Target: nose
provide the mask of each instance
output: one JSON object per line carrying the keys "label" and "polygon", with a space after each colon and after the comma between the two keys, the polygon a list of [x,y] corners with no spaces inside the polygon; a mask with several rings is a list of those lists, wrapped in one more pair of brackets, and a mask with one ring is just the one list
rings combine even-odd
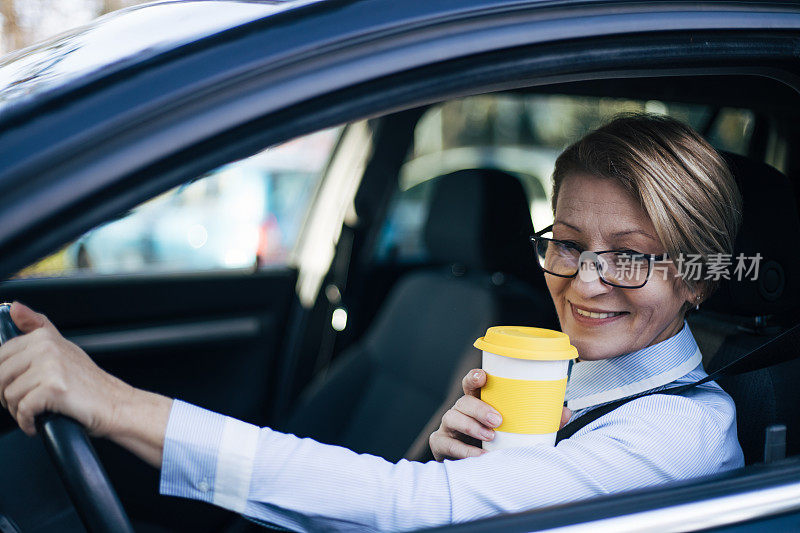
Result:
{"label": "nose", "polygon": [[600,280],[598,269],[599,260],[596,253],[589,251],[583,251],[579,258],[579,268],[578,275],[572,281],[572,288],[581,296],[587,299],[598,295],[610,292],[613,288]]}

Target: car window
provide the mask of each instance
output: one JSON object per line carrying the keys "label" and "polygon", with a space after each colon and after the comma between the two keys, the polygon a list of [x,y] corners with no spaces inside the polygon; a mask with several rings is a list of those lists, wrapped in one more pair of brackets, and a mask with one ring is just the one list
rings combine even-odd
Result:
{"label": "car window", "polygon": [[520,180],[528,196],[534,228],[541,229],[553,222],[550,201],[552,185],[551,176],[556,158],[561,151],[589,131],[602,125],[619,112],[640,111],[667,114],[686,122],[703,134],[716,148],[747,155],[755,116],[751,110],[667,102],[548,94],[498,93],[453,100],[429,107],[415,127],[413,144],[400,172],[397,189],[392,199],[386,221],[381,230],[374,257],[377,263],[424,263],[427,259],[423,238],[423,230],[436,177],[461,169],[476,168],[493,168],[508,172]]}
{"label": "car window", "polygon": [[132,274],[248,269],[288,263],[315,190],[324,173],[342,129],[332,127],[264,150],[250,157],[220,167],[138,206],[123,217],[91,230],[57,252],[18,273],[18,278]]}

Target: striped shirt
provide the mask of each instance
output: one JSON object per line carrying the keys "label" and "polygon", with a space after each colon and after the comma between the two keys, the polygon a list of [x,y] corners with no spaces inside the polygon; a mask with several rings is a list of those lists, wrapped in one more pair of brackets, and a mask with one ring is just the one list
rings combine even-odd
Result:
{"label": "striped shirt", "polygon": [[[713,381],[677,395],[651,395],[633,400],[592,422],[554,447],[530,446],[496,450],[478,457],[425,463],[403,460],[393,463],[379,457],[255,426],[175,399],[167,425],[160,482],[160,493],[205,501],[259,520],[302,531],[399,531],[471,520],[503,513],[523,511],[666,482],[712,474],[743,466],[743,455],[736,436],[735,409],[732,399]],[[706,376],[699,359],[700,353],[687,323],[678,334],[655,345],[610,359],[573,364],[566,398],[575,418],[602,404],[652,388],[693,382]]]}

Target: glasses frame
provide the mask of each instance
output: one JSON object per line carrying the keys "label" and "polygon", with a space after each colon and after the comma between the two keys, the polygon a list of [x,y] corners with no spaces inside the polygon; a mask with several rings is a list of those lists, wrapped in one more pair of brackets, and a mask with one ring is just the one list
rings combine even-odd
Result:
{"label": "glasses frame", "polygon": [[[542,237],[543,234],[552,231],[553,224],[543,229],[530,236],[530,240],[534,247],[534,252],[536,255],[537,263],[543,272],[559,277],[566,278],[575,278],[580,271],[580,262],[575,273],[571,275],[556,274],[544,268],[539,259],[537,247],[539,241],[555,242],[567,247],[576,248],[573,244],[561,240]],[[665,259],[669,254],[649,254],[636,252],[648,258],[648,271],[645,279],[642,284],[634,286],[625,286],[616,284],[605,279],[602,272],[601,266],[597,260],[594,261],[599,280],[603,283],[610,286],[625,289],[635,289],[642,288],[650,279],[653,269],[653,262]],[[618,252],[616,253],[624,252],[624,250],[604,250],[593,252],[598,255],[605,253]]]}

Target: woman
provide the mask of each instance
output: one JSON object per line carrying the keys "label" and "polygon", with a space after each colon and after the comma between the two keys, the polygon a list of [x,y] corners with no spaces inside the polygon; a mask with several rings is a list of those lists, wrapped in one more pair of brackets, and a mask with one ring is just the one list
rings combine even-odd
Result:
{"label": "woman", "polygon": [[[500,420],[490,418],[492,409],[470,394],[482,383],[483,375],[465,378],[465,395],[446,415],[430,441],[437,458],[464,456],[464,460],[390,463],[381,458],[258,427],[169,398],[133,388],[99,369],[81,349],[64,339],[45,317],[15,302],[11,317],[26,334],[0,347],[0,397],[25,433],[34,435],[34,415],[49,409],[78,419],[92,435],[110,438],[161,470],[160,493],[203,500],[250,516],[299,530],[405,530],[527,509],[736,468],[744,464],[737,440],[733,401],[713,382],[679,395],[652,395],[634,400],[597,419],[555,447],[530,446],[484,453],[459,441],[463,434],[488,440]],[[636,115],[622,117],[579,140],[559,157],[554,174],[554,241],[535,239],[546,260],[552,245],[564,253],[562,263],[544,262],[547,281],[561,324],[582,357],[573,367],[568,394],[573,418],[600,404],[659,386],[691,382],[705,376],[696,345],[683,316],[713,291],[713,282],[679,277],[675,259],[684,254],[730,253],[739,223],[741,201],[732,178],[722,159],[700,136],[685,125],[665,117]],[[634,285],[604,260],[624,256],[643,260],[648,272]],[[615,254],[594,255],[591,251],[617,250]]]}
{"label": "woman", "polygon": [[[553,237],[565,243],[540,243],[539,252],[579,255],[581,250],[631,249],[641,252],[665,253],[674,258],[704,257],[717,253],[731,253],[741,217],[741,199],[737,186],[720,156],[692,129],[664,116],[624,115],[568,147],[557,159],[553,176]],[[618,288],[602,281],[585,283],[563,275],[576,271],[578,261],[559,272],[549,271],[542,253],[538,257],[563,330],[578,350],[580,361],[571,371],[561,426],[594,407],[655,388],[692,383],[706,376],[700,364],[701,356],[683,316],[713,292],[719,281],[706,279],[704,270],[686,268],[688,276],[678,276],[675,262],[661,263],[661,272],[637,289]],[[429,438],[435,459],[479,456],[485,451],[471,443],[493,440],[493,429],[502,422],[498,412],[477,398],[487,376],[482,369],[472,369],[461,382],[464,394],[442,418],[442,424]],[[727,427],[731,451],[739,454],[734,423]],[[581,431],[581,435],[611,421],[607,416]],[[732,410],[732,400],[713,383],[720,399]],[[615,314],[607,318],[592,318],[590,312]],[[616,285],[639,286],[640,280],[623,281]],[[583,268],[596,266],[584,261]]]}

